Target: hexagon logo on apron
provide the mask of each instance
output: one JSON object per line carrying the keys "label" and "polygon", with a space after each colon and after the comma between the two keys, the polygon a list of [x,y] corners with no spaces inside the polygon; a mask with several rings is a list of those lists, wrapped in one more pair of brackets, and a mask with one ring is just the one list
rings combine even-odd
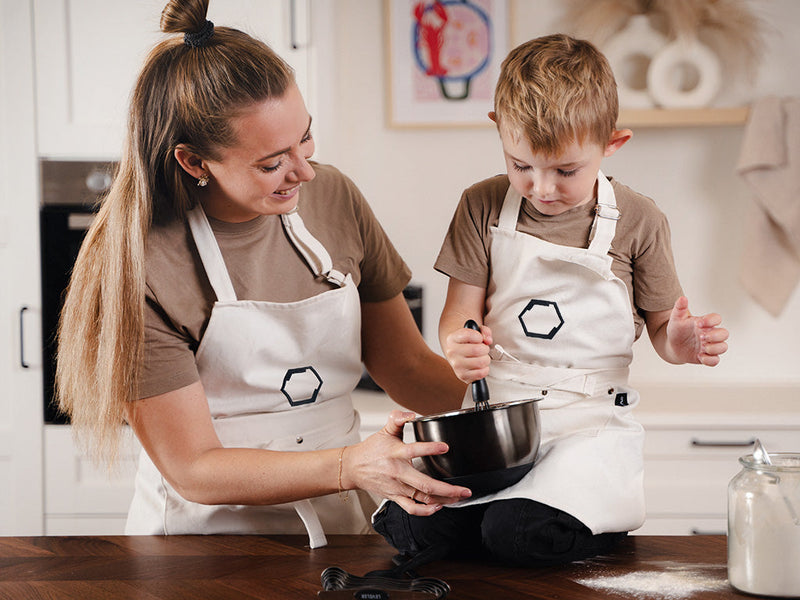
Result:
{"label": "hexagon logo on apron", "polygon": [[543,300],[531,299],[518,317],[526,336],[543,339],[552,339],[564,324],[564,320],[556,302]]}
{"label": "hexagon logo on apron", "polygon": [[322,379],[315,369],[311,366],[297,368],[290,368],[285,374],[281,388],[281,391],[287,399],[291,406],[298,406],[315,402],[323,383]]}

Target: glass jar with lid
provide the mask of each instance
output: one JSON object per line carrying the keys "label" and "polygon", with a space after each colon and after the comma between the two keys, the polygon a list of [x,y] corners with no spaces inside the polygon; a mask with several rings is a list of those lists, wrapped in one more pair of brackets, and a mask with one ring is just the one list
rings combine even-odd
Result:
{"label": "glass jar with lid", "polygon": [[784,453],[770,453],[768,463],[749,455],[739,458],[742,469],[730,482],[728,488],[728,577],[732,586],[743,592],[757,595],[800,598],[800,454]]}

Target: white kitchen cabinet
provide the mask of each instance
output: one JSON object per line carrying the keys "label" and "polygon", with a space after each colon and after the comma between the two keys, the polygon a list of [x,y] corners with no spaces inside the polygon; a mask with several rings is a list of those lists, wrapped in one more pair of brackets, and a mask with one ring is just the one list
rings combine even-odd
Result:
{"label": "white kitchen cabinet", "polygon": [[645,450],[645,483],[647,510],[647,521],[637,534],[659,535],[680,534],[724,534],[727,530],[727,484],[741,469],[738,458],[753,451],[752,443],[757,437],[771,451],[797,451],[800,446],[800,421],[793,424],[748,427],[744,420],[739,426],[709,427],[668,425],[652,426],[648,429]]}
{"label": "white kitchen cabinet", "polygon": [[75,445],[70,427],[59,425],[46,425],[44,429],[45,466],[44,526],[46,535],[123,535],[128,510],[134,491],[134,479],[141,446],[131,432],[127,430],[122,442],[117,463],[111,469],[93,464]]}
{"label": "white kitchen cabinet", "polygon": [[42,398],[38,264],[39,260],[38,242],[37,167],[35,145],[33,61],[29,3],[16,0],[0,0],[0,382],[0,535],[34,535],[42,533]]}
{"label": "white kitchen cabinet", "polygon": [[[116,159],[121,150],[129,98],[135,79],[150,49],[164,36],[159,29],[160,13],[167,0],[33,0],[34,11],[37,129],[39,156],[51,158]],[[301,92],[309,99],[309,0],[218,0],[210,3],[208,19],[217,24],[239,28],[266,42],[295,68]]]}
{"label": "white kitchen cabinet", "polygon": [[769,452],[800,452],[800,390],[792,387],[736,388],[672,388],[663,387],[643,391],[644,401],[637,416],[646,429],[645,452],[645,486],[647,517],[644,525],[636,534],[659,535],[724,534],[727,530],[727,484],[740,469],[739,457],[752,452],[754,439],[759,439]]}

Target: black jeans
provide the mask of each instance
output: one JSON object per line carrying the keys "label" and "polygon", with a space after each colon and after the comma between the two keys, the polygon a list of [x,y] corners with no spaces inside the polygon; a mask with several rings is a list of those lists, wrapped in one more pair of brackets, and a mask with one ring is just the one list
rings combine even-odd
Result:
{"label": "black jeans", "polygon": [[410,557],[438,546],[432,556],[490,558],[507,565],[524,566],[543,566],[563,564],[606,553],[626,536],[627,532],[594,534],[579,520],[561,510],[527,499],[508,499],[459,508],[443,508],[429,518],[410,515],[394,502],[387,502],[375,517],[374,529],[402,554]]}

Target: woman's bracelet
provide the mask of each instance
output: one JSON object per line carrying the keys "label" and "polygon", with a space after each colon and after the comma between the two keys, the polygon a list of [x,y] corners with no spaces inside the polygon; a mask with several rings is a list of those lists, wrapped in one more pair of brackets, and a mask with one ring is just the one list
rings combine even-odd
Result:
{"label": "woman's bracelet", "polygon": [[340,451],[338,458],[338,493],[339,499],[343,502],[349,502],[349,490],[343,490],[342,485],[342,479],[343,459],[344,451],[348,448],[345,445]]}

